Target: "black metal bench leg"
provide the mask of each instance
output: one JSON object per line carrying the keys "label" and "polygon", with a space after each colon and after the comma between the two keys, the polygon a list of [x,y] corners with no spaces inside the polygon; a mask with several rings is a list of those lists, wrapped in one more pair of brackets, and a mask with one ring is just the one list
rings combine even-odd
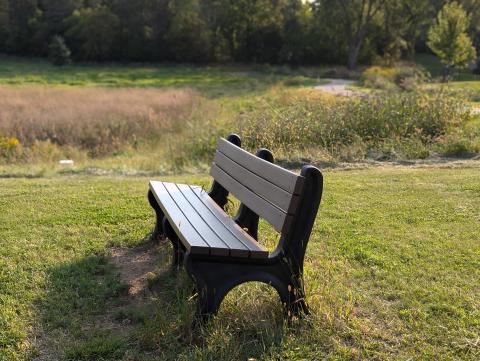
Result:
{"label": "black metal bench leg", "polygon": [[291,257],[286,256],[282,260],[280,264],[283,271],[283,276],[282,283],[287,285],[287,292],[285,296],[285,310],[289,318],[294,317],[300,317],[303,315],[308,315],[310,312],[305,300],[305,293],[302,272],[302,267],[295,263]]}
{"label": "black metal bench leg", "polygon": [[193,321],[192,328],[195,329],[204,325],[210,320],[212,316],[218,312],[221,302],[226,294],[219,294],[221,291],[214,288],[213,285],[199,285],[197,282],[196,289],[198,294],[198,298],[196,312]]}
{"label": "black metal bench leg", "polygon": [[165,217],[163,212],[158,204],[156,199],[151,190],[149,190],[148,193],[148,200],[151,206],[154,210],[156,214],[156,222],[155,227],[151,235],[151,240],[158,242],[165,237],[165,233],[163,227],[163,221]]}
{"label": "black metal bench leg", "polygon": [[257,281],[269,284],[276,289],[285,308],[286,314],[289,318],[296,316],[300,316],[309,312],[304,297],[304,292],[302,284],[294,279],[291,270],[285,262],[280,261],[269,264],[254,264],[209,262],[208,260],[198,260],[186,255],[185,262],[186,269],[195,284],[198,295],[198,299],[197,308],[193,324],[194,328],[204,324],[213,315],[217,313],[222,301],[226,295],[231,289],[240,284],[251,281]]}
{"label": "black metal bench leg", "polygon": [[288,292],[288,296],[286,304],[286,312],[288,317],[290,318],[294,316],[296,317],[300,317],[303,315],[309,315],[310,313],[308,306],[305,301],[305,295],[303,287],[294,288],[291,284]]}
{"label": "black metal bench leg", "polygon": [[194,330],[203,325],[214,315],[218,312],[220,306],[225,296],[231,288],[226,281],[229,279],[224,277],[228,272],[229,265],[213,264],[202,262],[193,262],[187,253],[185,257],[185,266],[188,274],[195,284],[195,289],[197,293],[197,306],[192,325]]}
{"label": "black metal bench leg", "polygon": [[173,250],[172,259],[172,268],[179,268],[183,263],[184,256],[185,252],[181,244],[180,240],[176,234],[166,218],[164,218],[162,224],[162,229],[164,230],[165,234],[171,242]]}

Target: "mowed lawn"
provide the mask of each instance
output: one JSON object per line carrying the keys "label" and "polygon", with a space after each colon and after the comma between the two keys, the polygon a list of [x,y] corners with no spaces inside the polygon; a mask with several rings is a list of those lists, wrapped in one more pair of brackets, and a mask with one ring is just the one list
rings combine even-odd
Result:
{"label": "mowed lawn", "polygon": [[[305,280],[312,315],[290,325],[284,324],[279,300],[269,287],[256,284],[242,286],[227,297],[217,318],[202,332],[192,335],[189,330],[195,300],[192,296],[192,284],[183,272],[169,271],[167,245],[154,246],[145,238],[152,228],[154,217],[146,199],[148,179],[138,177],[78,176],[27,179],[23,178],[0,179],[0,360],[34,359],[41,360],[247,360],[350,360],[367,359],[392,360],[479,360],[480,351],[480,163],[472,162],[470,166],[461,168],[420,168],[392,167],[345,171],[326,171],[324,197],[307,252]],[[209,185],[209,176],[179,176],[168,180]],[[274,243],[275,235],[262,225],[263,240],[270,246]]]}

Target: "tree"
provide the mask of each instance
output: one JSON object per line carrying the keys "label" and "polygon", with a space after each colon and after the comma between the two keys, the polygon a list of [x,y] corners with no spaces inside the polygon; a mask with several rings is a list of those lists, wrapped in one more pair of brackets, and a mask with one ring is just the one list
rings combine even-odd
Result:
{"label": "tree", "polygon": [[64,39],[60,36],[57,35],[53,36],[48,48],[48,56],[53,65],[62,66],[70,63],[70,57],[71,53],[66,45]]}
{"label": "tree", "polygon": [[0,51],[4,51],[5,49],[5,44],[9,34],[9,4],[8,0],[0,0]]}
{"label": "tree", "polygon": [[210,17],[215,20],[211,25],[214,30],[214,33],[219,35],[223,39],[224,45],[234,60],[244,62],[252,61],[257,62],[278,62],[279,53],[283,47],[282,30],[284,19],[281,9],[283,1],[261,0],[216,0],[211,3],[212,8],[210,11],[216,14]]}
{"label": "tree", "polygon": [[81,59],[90,60],[102,61],[111,59],[112,50],[120,24],[120,19],[105,6],[98,6],[94,8],[87,8],[75,10],[71,17],[66,21],[69,27],[66,33],[67,36],[80,45],[76,56]]}
{"label": "tree", "polygon": [[172,0],[169,5],[169,11],[171,15],[168,30],[165,36],[170,49],[173,60],[181,62],[204,62],[209,60],[211,47],[210,40],[210,34],[207,25],[201,16],[199,0]]}
{"label": "tree", "polygon": [[43,27],[42,31],[44,36],[48,39],[53,35],[58,34],[64,34],[66,27],[65,19],[72,15],[75,10],[80,8],[82,1],[80,0],[40,0],[43,10]]}
{"label": "tree", "polygon": [[317,0],[315,4],[322,10],[318,12],[323,15],[325,21],[341,31],[343,39],[347,47],[347,65],[349,69],[354,69],[357,64],[360,52],[376,15],[380,12],[385,1],[379,0]]}
{"label": "tree", "polygon": [[312,18],[309,4],[301,0],[284,0],[281,6],[282,18],[279,25],[282,26],[282,45],[279,56],[280,62],[286,62],[292,64],[300,64],[308,60],[311,50],[309,33],[311,29],[310,26]]}
{"label": "tree", "polygon": [[38,14],[38,7],[37,0],[16,0],[14,1],[10,0],[8,3],[8,38],[6,41],[6,50],[11,53],[20,54],[29,54],[34,53],[34,48],[32,42],[33,33],[32,28],[32,21]]}
{"label": "tree", "polygon": [[469,18],[461,5],[455,2],[446,4],[438,14],[436,22],[431,27],[428,33],[428,45],[433,52],[437,55],[445,67],[444,77],[444,81],[448,79],[451,69],[456,68],[466,68],[470,63],[476,59],[476,51],[466,31],[469,25]]}
{"label": "tree", "polygon": [[113,56],[118,59],[126,59],[137,61],[142,61],[146,60],[151,56],[154,45],[153,41],[154,33],[153,35],[152,16],[154,15],[157,5],[157,1],[143,0],[113,0],[110,10],[119,18],[120,25],[115,44],[113,47]]}

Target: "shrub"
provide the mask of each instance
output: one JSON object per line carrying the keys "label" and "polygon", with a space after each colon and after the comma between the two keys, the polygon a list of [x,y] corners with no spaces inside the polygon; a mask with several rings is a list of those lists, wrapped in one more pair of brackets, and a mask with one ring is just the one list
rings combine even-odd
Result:
{"label": "shrub", "polygon": [[426,73],[419,69],[414,67],[403,66],[399,67],[388,67],[374,66],[365,70],[362,75],[363,84],[367,87],[384,90],[394,90],[398,89],[410,91],[416,90],[417,86],[421,83],[426,81],[428,77]]}
{"label": "shrub", "polygon": [[451,134],[448,134],[440,138],[438,142],[438,150],[446,155],[451,156],[465,156],[474,153],[480,152],[480,131],[477,131],[478,134],[471,132],[458,131]]}
{"label": "shrub", "polygon": [[287,102],[283,96],[263,103],[240,116],[238,122],[245,145],[251,149],[266,147],[287,158],[294,151],[313,147],[322,148],[338,159],[349,160],[357,160],[367,154],[369,149],[382,149],[386,143],[395,140],[394,149],[408,158],[418,157],[423,158],[429,155],[428,146],[470,120],[471,116],[469,109],[460,101],[440,93],[428,94],[414,92],[410,93],[370,97],[365,99],[345,99],[339,100],[327,99],[312,101],[294,97]]}
{"label": "shrub", "polygon": [[62,66],[70,63],[71,59],[70,60],[71,53],[66,45],[64,39],[60,36],[57,35],[53,36],[48,48],[48,56],[53,65]]}
{"label": "shrub", "polygon": [[426,74],[417,68],[411,67],[401,67],[396,69],[394,76],[394,82],[397,86],[403,90],[411,91],[417,89],[418,84],[425,82],[427,78]]}
{"label": "shrub", "polygon": [[9,161],[15,158],[20,153],[21,149],[21,145],[18,139],[14,137],[8,137],[2,136],[0,133],[0,160],[4,160]]}

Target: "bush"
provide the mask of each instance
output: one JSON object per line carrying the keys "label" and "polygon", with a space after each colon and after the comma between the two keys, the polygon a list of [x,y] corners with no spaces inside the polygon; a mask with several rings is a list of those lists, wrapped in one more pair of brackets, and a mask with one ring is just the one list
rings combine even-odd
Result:
{"label": "bush", "polygon": [[287,100],[283,97],[278,97],[262,104],[243,114],[238,120],[240,129],[246,146],[251,149],[265,147],[288,158],[293,152],[301,153],[302,149],[319,148],[326,150],[336,159],[357,160],[373,149],[382,149],[386,143],[393,144],[395,151],[387,157],[397,157],[397,153],[408,158],[424,158],[429,155],[428,147],[442,137],[450,133],[470,120],[471,116],[469,109],[459,100],[446,96],[442,93],[427,94],[415,92],[380,96],[363,99],[326,99],[313,101],[295,97]]}
{"label": "bush", "polygon": [[399,89],[409,91],[414,91],[420,83],[425,82],[428,78],[427,74],[417,68],[404,66],[400,67],[388,67],[374,66],[365,70],[362,75],[363,84],[367,87],[384,90],[394,90]]}
{"label": "bush", "polygon": [[18,139],[14,137],[8,137],[2,136],[0,133],[0,161],[10,161],[15,159],[19,154],[21,150],[21,145]]}
{"label": "bush", "polygon": [[53,65],[62,66],[70,63],[71,61],[70,57],[71,53],[66,45],[64,39],[60,36],[57,35],[53,36],[48,48],[48,56]]}
{"label": "bush", "polygon": [[459,129],[456,131],[446,135],[440,138],[437,145],[440,152],[448,156],[467,156],[476,153],[480,152],[480,129],[468,129],[472,127],[466,127],[463,129]]}

